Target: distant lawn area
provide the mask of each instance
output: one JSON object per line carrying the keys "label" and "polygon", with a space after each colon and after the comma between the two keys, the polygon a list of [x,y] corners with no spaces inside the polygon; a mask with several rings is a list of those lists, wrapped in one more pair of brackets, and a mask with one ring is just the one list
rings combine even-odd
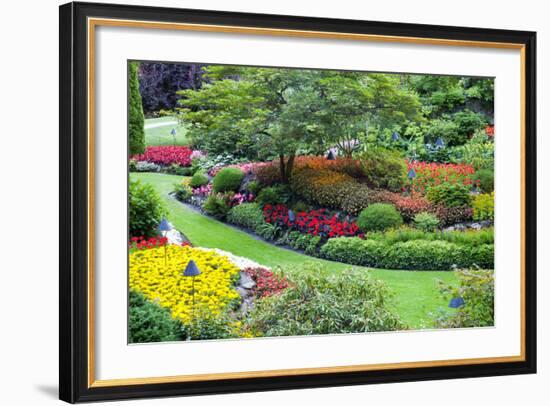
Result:
{"label": "distant lawn area", "polygon": [[[185,234],[195,246],[217,248],[231,252],[236,255],[249,258],[261,264],[272,267],[280,266],[289,273],[308,260],[325,264],[327,272],[340,272],[345,269],[355,268],[359,272],[367,269],[311,257],[273,245],[204,215],[186,206],[169,196],[174,184],[181,182],[182,177],[178,176],[153,173],[130,173],[131,179],[136,180],[153,185],[167,205],[169,212],[168,219],[177,229]],[[371,269],[373,276],[385,282],[395,294],[396,308],[403,320],[413,328],[430,328],[432,319],[430,314],[441,308],[448,310],[447,303],[439,294],[436,281],[440,279],[448,283],[456,283],[456,277],[453,272],[437,271],[405,271],[378,269]]]}
{"label": "distant lawn area", "polygon": [[[175,117],[159,117],[161,118],[145,119],[145,141],[147,146],[172,145],[187,145],[187,140],[186,136],[187,130],[184,126],[180,126]],[[171,130],[175,128],[176,130],[175,140],[171,134]]]}

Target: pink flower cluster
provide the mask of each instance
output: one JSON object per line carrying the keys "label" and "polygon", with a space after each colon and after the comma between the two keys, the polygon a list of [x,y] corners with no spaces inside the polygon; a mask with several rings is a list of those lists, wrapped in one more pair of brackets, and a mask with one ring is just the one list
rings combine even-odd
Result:
{"label": "pink flower cluster", "polygon": [[255,197],[253,194],[249,193],[237,193],[230,198],[229,204],[231,207],[239,205],[243,203],[251,202],[253,201]]}
{"label": "pink flower cluster", "polygon": [[234,164],[223,166],[215,166],[209,170],[209,176],[215,176],[221,169],[228,168],[237,168],[241,170],[245,174],[253,173],[259,168],[273,164],[270,162],[247,162],[249,163]]}
{"label": "pink flower cluster", "polygon": [[197,197],[205,197],[210,195],[212,191],[213,186],[211,182],[209,184],[195,188],[192,191],[193,195]]}
{"label": "pink flower cluster", "polygon": [[191,165],[191,156],[193,152],[191,149],[185,146],[147,146],[144,153],[131,156],[130,159],[138,161],[145,161],[162,165],[178,164],[182,166],[186,167]]}

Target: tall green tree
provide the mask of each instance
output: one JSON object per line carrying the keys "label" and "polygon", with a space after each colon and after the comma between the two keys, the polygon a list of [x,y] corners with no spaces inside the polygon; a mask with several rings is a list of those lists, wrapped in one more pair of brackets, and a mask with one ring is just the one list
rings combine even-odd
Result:
{"label": "tall green tree", "polygon": [[141,96],[139,90],[139,85],[137,72],[138,68],[138,62],[129,62],[129,115],[129,151],[131,155],[136,154],[144,153],[145,147],[144,116]]}

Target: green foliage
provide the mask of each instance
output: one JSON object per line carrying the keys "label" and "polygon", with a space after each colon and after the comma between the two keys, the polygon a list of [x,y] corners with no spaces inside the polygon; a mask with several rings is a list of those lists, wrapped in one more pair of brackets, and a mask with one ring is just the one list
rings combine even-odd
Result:
{"label": "green foliage", "polygon": [[291,193],[289,189],[286,185],[277,185],[263,188],[260,193],[257,195],[256,200],[262,207],[268,204],[274,205],[279,204],[284,204],[288,203],[291,197]]}
{"label": "green foliage", "polygon": [[130,155],[141,154],[145,151],[145,146],[144,116],[141,97],[139,90],[139,85],[137,72],[138,64],[137,62],[130,62],[128,66],[129,70],[129,112],[128,110],[129,120],[128,126],[129,130],[129,151]]}
{"label": "green foliage", "polygon": [[307,255],[317,255],[321,241],[321,237],[308,234],[302,233],[298,231],[289,231],[282,236],[277,242],[278,244],[283,245],[288,245],[295,249],[304,251]]}
{"label": "green foliage", "polygon": [[454,114],[452,118],[454,123],[458,126],[458,135],[460,142],[457,142],[456,145],[463,144],[477,131],[483,129],[487,125],[487,121],[483,115],[472,111],[467,109]]}
{"label": "green foliage", "polygon": [[217,339],[240,338],[240,332],[237,327],[235,319],[231,317],[228,313],[223,313],[219,315],[214,315],[204,309],[196,309],[195,319],[191,322],[182,326],[182,334],[186,339],[197,340]]}
{"label": "green foliage", "polygon": [[256,228],[256,234],[268,241],[273,240],[276,238],[280,230],[278,226],[273,224],[265,223]]}
{"label": "green foliage", "polygon": [[368,239],[364,240],[358,237],[340,237],[329,239],[321,248],[320,252],[322,257],[335,261],[357,265],[376,267],[382,267],[382,262],[388,246],[382,242]]}
{"label": "green foliage", "polygon": [[262,189],[262,185],[257,181],[251,181],[246,184],[246,190],[247,190],[255,196],[258,196]]}
{"label": "green foliage", "polygon": [[209,179],[207,174],[206,173],[201,171],[198,171],[193,174],[189,184],[192,188],[197,188],[208,184],[209,183]]}
{"label": "green foliage", "polygon": [[473,205],[473,216],[474,220],[478,221],[483,220],[494,220],[494,191],[489,194],[482,194],[478,195],[474,198]]}
{"label": "green foliage", "polygon": [[128,327],[129,343],[136,343],[176,341],[183,339],[182,330],[182,326],[180,322],[172,318],[169,310],[149,301],[140,293],[131,290],[129,294]]}
{"label": "green foliage", "polygon": [[227,192],[231,191],[236,192],[239,188],[244,177],[244,173],[240,169],[236,168],[224,168],[218,172],[214,178],[213,183],[213,190],[216,192]]}
{"label": "green foliage", "polygon": [[401,191],[406,183],[406,171],[407,167],[403,158],[398,152],[388,150],[383,148],[369,147],[366,151],[359,156],[363,171],[364,178],[369,187],[379,189],[387,189],[391,191]]}
{"label": "green foliage", "polygon": [[473,180],[479,182],[479,186],[482,191],[486,193],[490,193],[494,191],[494,173],[493,169],[482,169],[477,171],[474,175]]}
{"label": "green foliage", "polygon": [[259,183],[263,186],[269,186],[273,185],[282,181],[281,176],[281,172],[279,166],[274,164],[266,165],[259,167],[256,171],[256,177]]}
{"label": "green foliage", "polygon": [[473,137],[465,144],[451,149],[450,152],[450,160],[455,163],[463,163],[472,165],[476,170],[485,169],[493,170],[494,166],[494,143],[492,139],[488,137],[484,129],[475,132]]}
{"label": "green foliage", "polygon": [[157,235],[157,227],[160,222],[167,212],[165,206],[160,197],[151,184],[143,184],[139,181],[129,181],[129,232],[131,236],[144,236],[149,237]]}
{"label": "green foliage", "polygon": [[448,207],[468,206],[471,202],[470,189],[469,187],[459,183],[447,183],[445,182],[437,185],[429,187],[426,197],[432,204],[442,204]]}
{"label": "green foliage", "polygon": [[369,189],[366,185],[359,183],[350,183],[352,182],[346,184],[343,191],[345,194],[342,199],[341,205],[341,209],[348,213],[352,215],[357,215],[364,209],[368,206],[369,200]]}
{"label": "green foliage", "polygon": [[394,311],[390,301],[391,293],[383,282],[373,279],[368,272],[345,271],[337,274],[327,274],[318,264],[306,264],[304,268],[289,273],[291,286],[280,294],[258,300],[250,314],[248,325],[253,332],[259,332],[266,336],[284,336],[365,332],[401,330],[407,328]]}
{"label": "green foliage", "polygon": [[379,231],[399,226],[404,222],[401,216],[392,204],[376,203],[369,206],[361,212],[357,220],[357,224],[361,230],[365,232],[374,231]]}
{"label": "green foliage", "polygon": [[494,244],[494,232],[493,228],[487,228],[479,230],[473,230],[461,231],[457,230],[451,231],[438,231],[428,232],[413,228],[407,227],[402,227],[390,230],[383,232],[371,232],[368,236],[369,240],[373,240],[383,242],[390,245],[399,242],[403,242],[415,240],[424,240],[431,241],[440,240],[468,246],[472,247],[477,245],[490,244]]}
{"label": "green foliage", "polygon": [[227,221],[229,222],[254,231],[261,226],[265,224],[265,222],[261,208],[259,207],[257,203],[245,203],[232,207],[227,214]]}
{"label": "green foliage", "polygon": [[459,282],[459,287],[441,282],[439,282],[441,292],[444,298],[448,300],[460,297],[464,299],[464,305],[457,309],[457,311],[452,313],[444,312],[435,320],[437,327],[444,328],[488,327],[494,325],[494,271],[490,270],[485,270],[472,269],[457,271]]}
{"label": "green foliage", "polygon": [[421,212],[414,217],[414,223],[415,227],[423,231],[428,232],[434,231],[439,225],[439,220],[434,214],[426,212]]}
{"label": "green foliage", "polygon": [[[448,270],[458,267],[465,267],[478,266],[484,268],[492,268],[494,264],[494,244],[465,244],[438,239],[433,235],[437,233],[425,233],[425,237],[432,237],[432,239],[414,239],[402,241],[374,237],[366,240],[356,237],[342,237],[329,239],[321,248],[320,252],[323,257],[330,260],[364,266],[392,269],[427,270]],[[421,237],[423,232],[417,230]]]}
{"label": "green foliage", "polygon": [[174,185],[174,192],[177,198],[181,201],[185,201],[189,200],[192,196],[192,190],[188,185],[180,184],[182,183],[178,183]]}
{"label": "green foliage", "polygon": [[206,213],[216,218],[221,220],[225,218],[228,213],[230,208],[225,199],[223,195],[212,194],[208,196],[203,205],[202,208]]}
{"label": "green foliage", "polygon": [[311,205],[308,204],[302,201],[298,201],[292,206],[292,210],[297,213],[300,212],[307,212],[312,209]]}

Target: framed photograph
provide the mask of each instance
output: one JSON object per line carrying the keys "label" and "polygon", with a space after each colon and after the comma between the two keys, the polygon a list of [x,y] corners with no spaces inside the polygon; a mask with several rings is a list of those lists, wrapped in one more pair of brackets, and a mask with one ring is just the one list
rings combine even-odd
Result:
{"label": "framed photograph", "polygon": [[60,7],[60,397],[67,402],[254,391],[536,373],[536,249],[535,80],[536,34],[532,32],[84,3],[70,3]]}

